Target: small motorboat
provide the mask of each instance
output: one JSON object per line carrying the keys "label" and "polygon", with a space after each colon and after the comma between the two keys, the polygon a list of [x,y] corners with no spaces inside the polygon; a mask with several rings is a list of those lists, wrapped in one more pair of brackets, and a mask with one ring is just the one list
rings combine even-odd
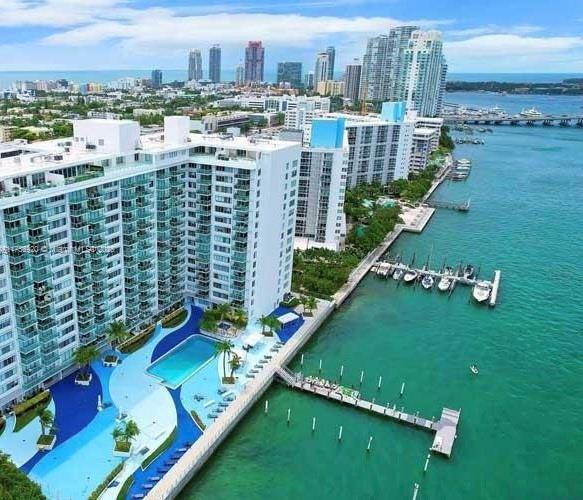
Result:
{"label": "small motorboat", "polygon": [[468,264],[467,264],[464,269],[463,276],[467,279],[471,279],[474,277],[475,273],[475,269],[472,265]]}
{"label": "small motorboat", "polygon": [[404,277],[403,278],[406,283],[413,283],[416,279],[418,277],[418,273],[416,271],[412,270],[408,270],[404,275]]}
{"label": "small motorboat", "polygon": [[443,292],[448,291],[452,285],[452,281],[453,271],[451,267],[446,267],[444,270],[443,275],[440,279],[439,283],[438,284],[438,289]]}
{"label": "small motorboat", "polygon": [[472,364],[471,366],[470,364],[470,371],[475,375],[477,375],[479,372],[478,366],[476,364]]}
{"label": "small motorboat", "polygon": [[480,303],[485,302],[489,298],[491,289],[490,287],[490,283],[485,281],[478,281],[474,286],[472,295],[475,300]]}
{"label": "small motorboat", "polygon": [[402,269],[398,268],[394,271],[392,278],[393,277],[394,280],[398,281],[401,279],[402,279],[404,272]]}
{"label": "small motorboat", "polygon": [[434,279],[432,275],[426,274],[423,278],[421,282],[421,283],[423,287],[424,288],[428,290],[432,288],[434,284]]}

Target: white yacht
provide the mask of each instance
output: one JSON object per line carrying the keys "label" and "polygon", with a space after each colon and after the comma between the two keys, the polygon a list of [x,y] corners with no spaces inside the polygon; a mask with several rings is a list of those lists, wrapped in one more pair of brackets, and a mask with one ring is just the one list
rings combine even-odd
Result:
{"label": "white yacht", "polygon": [[438,289],[443,292],[447,291],[450,289],[453,279],[452,280],[453,273],[452,269],[449,267],[447,267],[444,272],[444,274],[440,279],[439,283],[438,284]]}
{"label": "white yacht", "polygon": [[491,289],[490,283],[485,281],[479,281],[474,285],[473,292],[473,297],[477,302],[481,303],[485,301],[489,298]]}
{"label": "white yacht", "polygon": [[403,278],[406,283],[410,283],[414,282],[418,275],[416,271],[412,270],[409,270],[404,274],[404,278]]}
{"label": "white yacht", "polygon": [[434,279],[432,275],[427,274],[423,277],[422,282],[421,282],[423,287],[428,290],[432,288],[434,284]]}
{"label": "white yacht", "polygon": [[519,114],[521,117],[526,118],[540,118],[544,115],[534,107],[530,109],[523,109]]}
{"label": "white yacht", "polygon": [[392,276],[394,280],[398,281],[403,277],[404,271],[400,268],[396,268]]}

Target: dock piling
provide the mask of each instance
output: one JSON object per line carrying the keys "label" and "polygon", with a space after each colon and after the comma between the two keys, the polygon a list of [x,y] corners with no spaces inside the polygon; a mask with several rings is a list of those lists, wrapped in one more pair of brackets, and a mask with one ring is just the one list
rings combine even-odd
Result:
{"label": "dock piling", "polygon": [[344,365],[341,365],[340,370],[340,379],[342,379],[344,370]]}
{"label": "dock piling", "polygon": [[269,407],[269,401],[267,400],[266,399],[265,404],[264,412],[267,416],[268,413]]}
{"label": "dock piling", "polygon": [[400,397],[402,397],[404,393],[405,387],[405,382],[403,382],[401,388],[400,393]]}
{"label": "dock piling", "polygon": [[373,438],[374,437],[370,436],[369,437],[367,448],[367,451],[370,451]]}
{"label": "dock piling", "polygon": [[291,408],[288,408],[287,413],[287,421],[288,425],[290,423],[291,413]]}
{"label": "dock piling", "polygon": [[416,483],[414,485],[414,490],[412,500],[416,500],[418,493],[419,489],[419,485],[420,484]]}
{"label": "dock piling", "polygon": [[380,390],[381,388],[382,380],[382,376],[379,376],[378,385],[377,390]]}
{"label": "dock piling", "polygon": [[319,364],[319,372],[323,371],[322,370],[322,359],[320,359]]}
{"label": "dock piling", "polygon": [[362,386],[364,375],[364,370],[362,370],[360,376],[360,383]]}
{"label": "dock piling", "polygon": [[428,453],[423,470],[425,474],[427,471],[430,458],[431,455]]}
{"label": "dock piling", "polygon": [[339,441],[343,440],[342,439],[343,430],[343,426],[341,425],[339,429],[338,440]]}
{"label": "dock piling", "polygon": [[312,432],[314,432],[316,427],[316,417],[313,417],[312,420]]}

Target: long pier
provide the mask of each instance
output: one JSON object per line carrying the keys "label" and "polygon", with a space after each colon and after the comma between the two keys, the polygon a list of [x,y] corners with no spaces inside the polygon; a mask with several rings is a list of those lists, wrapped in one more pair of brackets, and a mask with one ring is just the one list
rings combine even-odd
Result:
{"label": "long pier", "polygon": [[470,115],[459,115],[455,116],[444,116],[444,123],[454,125],[458,124],[509,125],[517,126],[522,125],[532,126],[536,125],[549,126],[557,125],[563,127],[572,126],[583,127],[583,115],[544,115],[539,117],[519,116],[510,116],[504,117],[493,115],[484,115],[480,116]]}
{"label": "long pier", "polygon": [[428,201],[424,204],[430,207],[435,208],[447,209],[465,212],[469,211],[471,203],[469,198],[466,202],[458,202],[436,201]]}
{"label": "long pier", "polygon": [[450,457],[457,434],[457,427],[459,422],[461,411],[443,408],[441,418],[437,421],[427,419],[417,414],[413,415],[397,409],[396,404],[392,407],[386,406],[360,398],[358,393],[334,384],[328,381],[321,381],[315,382],[310,378],[305,378],[299,373],[294,373],[282,367],[277,370],[277,375],[284,383],[293,388],[316,395],[384,417],[428,431],[435,433],[431,451]]}

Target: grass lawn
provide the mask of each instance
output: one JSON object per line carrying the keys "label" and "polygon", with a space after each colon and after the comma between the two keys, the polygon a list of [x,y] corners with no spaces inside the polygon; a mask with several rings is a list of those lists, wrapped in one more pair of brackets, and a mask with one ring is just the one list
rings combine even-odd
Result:
{"label": "grass lawn", "polygon": [[45,409],[50,403],[52,398],[51,399],[50,395],[47,398],[40,401],[38,405],[32,407],[24,412],[17,415],[14,430],[14,432],[18,432],[28,425],[32,421],[38,416],[39,412]]}
{"label": "grass lawn", "polygon": [[37,444],[42,445],[49,445],[53,442],[54,436],[55,438],[54,434],[42,434],[37,441]]}
{"label": "grass lawn", "polygon": [[126,500],[126,499],[128,492],[132,485],[134,481],[134,476],[132,475],[127,478],[119,492],[116,500]]}

